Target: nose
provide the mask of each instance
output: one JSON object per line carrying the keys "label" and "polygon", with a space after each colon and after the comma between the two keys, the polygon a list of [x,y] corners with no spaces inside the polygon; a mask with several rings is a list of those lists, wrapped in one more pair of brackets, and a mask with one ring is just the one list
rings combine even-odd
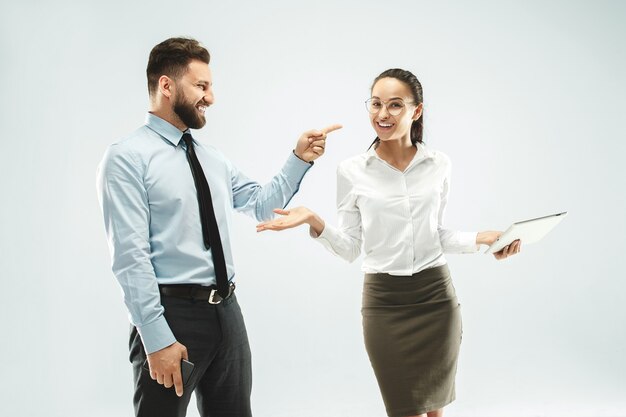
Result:
{"label": "nose", "polygon": [[382,108],[380,109],[378,114],[379,118],[384,119],[388,118],[390,115],[388,111],[387,107],[383,102]]}
{"label": "nose", "polygon": [[206,93],[203,98],[203,99],[208,105],[212,105],[214,103],[215,99],[214,94],[212,89],[208,89],[206,92]]}

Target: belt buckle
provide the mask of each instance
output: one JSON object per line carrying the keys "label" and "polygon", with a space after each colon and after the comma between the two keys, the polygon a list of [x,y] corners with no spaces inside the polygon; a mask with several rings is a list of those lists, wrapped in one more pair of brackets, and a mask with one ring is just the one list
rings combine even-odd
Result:
{"label": "belt buckle", "polygon": [[[212,289],[208,299],[209,304],[214,304],[212,305],[220,304],[224,299],[217,293],[217,289]],[[230,298],[233,293],[235,289],[235,285],[234,283],[230,283],[229,288],[229,292],[226,298],[226,299]],[[218,298],[216,301],[216,297]]]}
{"label": "belt buckle", "polygon": [[[212,289],[210,294],[208,298],[208,303],[211,304],[216,305],[221,303],[222,301],[222,299],[217,292],[217,289]],[[214,298],[218,297],[218,299],[217,300]]]}

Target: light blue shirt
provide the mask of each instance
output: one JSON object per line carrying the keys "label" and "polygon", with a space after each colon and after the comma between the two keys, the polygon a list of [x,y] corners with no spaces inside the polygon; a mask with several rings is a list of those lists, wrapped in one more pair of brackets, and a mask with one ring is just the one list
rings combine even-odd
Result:
{"label": "light blue shirt", "polygon": [[[211,250],[204,249],[196,189],[186,156],[185,144],[181,139],[184,132],[162,119],[149,113],[145,125],[107,149],[98,169],[97,182],[98,196],[104,216],[105,227],[112,258],[112,269],[122,288],[131,323],[137,327],[147,353],[151,353],[168,346],[176,341],[163,315],[158,284],[216,284]],[[272,218],[274,208],[285,207],[299,188],[300,182],[311,165],[290,154],[282,169],[267,185],[263,186],[249,179],[212,146],[205,146],[194,140],[197,155],[211,189],[213,204],[223,246],[229,279],[235,276],[230,239],[232,224],[232,209],[248,214],[260,221]]]}

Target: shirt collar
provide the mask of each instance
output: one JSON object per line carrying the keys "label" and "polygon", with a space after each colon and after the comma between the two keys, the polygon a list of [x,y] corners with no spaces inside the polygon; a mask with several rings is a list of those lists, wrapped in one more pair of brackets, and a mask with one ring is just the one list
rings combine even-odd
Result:
{"label": "shirt collar", "polygon": [[[422,159],[432,158],[433,156],[432,152],[428,148],[425,144],[421,143],[416,143],[417,151],[413,159],[409,165],[410,166]],[[375,144],[366,152],[366,163],[370,163],[373,159],[382,159],[378,155],[375,150]]]}
{"label": "shirt collar", "polygon": [[188,130],[183,132],[173,125],[165,120],[151,113],[146,114],[145,125],[158,134],[176,147],[180,143],[183,133],[190,131]]}

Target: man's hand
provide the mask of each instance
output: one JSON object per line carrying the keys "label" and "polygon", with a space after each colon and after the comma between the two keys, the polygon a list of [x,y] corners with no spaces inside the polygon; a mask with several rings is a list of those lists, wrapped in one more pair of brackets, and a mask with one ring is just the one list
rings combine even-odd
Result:
{"label": "man's hand", "polygon": [[323,155],[325,148],[327,134],[343,127],[339,124],[334,124],[332,125],[320,130],[311,130],[303,133],[298,140],[296,147],[294,151],[297,157],[306,162],[311,162]]}
{"label": "man's hand", "polygon": [[188,360],[188,355],[186,347],[178,342],[176,342],[171,345],[158,351],[152,353],[147,356],[151,378],[167,388],[175,387],[177,396],[181,397],[183,394],[183,383],[181,373],[180,364],[182,359]]}

